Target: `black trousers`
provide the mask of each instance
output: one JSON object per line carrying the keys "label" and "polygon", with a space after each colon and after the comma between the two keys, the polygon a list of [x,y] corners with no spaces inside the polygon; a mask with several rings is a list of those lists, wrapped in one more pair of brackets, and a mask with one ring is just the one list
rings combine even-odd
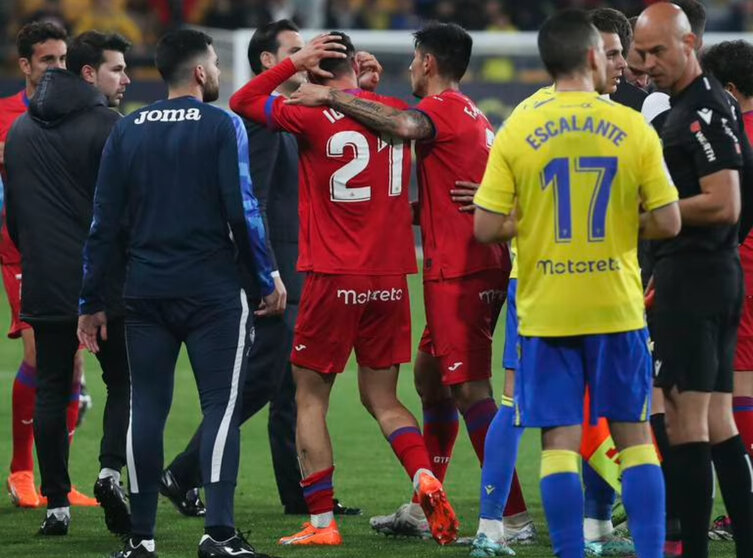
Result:
{"label": "black trousers", "polygon": [[[41,491],[48,499],[48,508],[67,506],[70,487],[68,468],[69,447],[66,420],[66,408],[69,402],[73,379],[73,360],[79,345],[76,333],[77,323],[73,321],[60,323],[32,321],[37,351],[37,395],[34,420],[34,433],[41,479]],[[126,436],[128,427],[130,386],[125,345],[124,322],[122,318],[108,321],[108,341],[100,341],[100,352],[97,356],[103,373],[103,378],[107,391],[99,459],[101,467],[119,470],[126,464]]]}
{"label": "black trousers", "polygon": [[[306,506],[300,483],[301,478],[295,444],[295,429],[296,421],[295,390],[289,358],[292,347],[294,326],[298,311],[298,304],[288,304],[284,316],[259,319],[255,325],[255,341],[248,358],[247,374],[242,396],[241,409],[241,422],[245,422],[269,403],[268,433],[275,476],[281,503],[290,511],[305,512]],[[199,451],[203,422],[182,453],[175,457],[169,468],[180,485],[186,487],[197,487],[201,485],[201,473]]]}
{"label": "black trousers", "polygon": [[172,400],[175,368],[181,345],[185,344],[198,389],[204,425],[199,450],[203,484],[207,498],[207,512],[205,520],[207,527],[234,525],[233,506],[240,451],[240,389],[244,385],[252,315],[243,290],[204,299],[127,299],[126,339],[131,375],[131,417],[127,443],[132,532],[135,537],[154,538],[160,478],[163,465],[163,435]]}

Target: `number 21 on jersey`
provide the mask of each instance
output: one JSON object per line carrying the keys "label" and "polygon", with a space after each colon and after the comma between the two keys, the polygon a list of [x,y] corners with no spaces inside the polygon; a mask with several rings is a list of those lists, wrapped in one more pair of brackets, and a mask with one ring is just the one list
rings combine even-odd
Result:
{"label": "number 21 on jersey", "polygon": [[554,158],[545,166],[541,173],[541,187],[544,191],[551,185],[553,186],[555,231],[555,240],[559,243],[567,243],[571,241],[573,233],[572,220],[571,179],[571,166],[578,173],[588,173],[594,175],[594,188],[590,200],[588,215],[588,242],[600,242],[604,240],[606,231],[606,219],[611,190],[618,168],[618,159],[614,157],[579,157],[572,160],[567,158]]}
{"label": "number 21 on jersey", "polygon": [[[356,131],[341,131],[334,134],[327,143],[327,156],[331,158],[339,158],[345,156],[347,147],[352,153],[354,158],[333,173],[330,179],[330,199],[334,202],[359,202],[371,200],[372,195],[372,187],[368,185],[356,187],[350,187],[348,183],[367,169],[371,158],[371,151],[368,140],[364,134]],[[377,137],[377,153],[389,147],[389,179],[388,192],[389,196],[400,196],[402,192],[404,145],[403,141],[397,140],[388,143]]]}

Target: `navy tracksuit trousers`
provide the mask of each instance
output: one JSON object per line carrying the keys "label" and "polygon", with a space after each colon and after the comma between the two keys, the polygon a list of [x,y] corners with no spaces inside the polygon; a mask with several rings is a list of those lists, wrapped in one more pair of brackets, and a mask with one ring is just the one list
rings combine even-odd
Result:
{"label": "navy tracksuit trousers", "polygon": [[207,527],[234,526],[233,507],[240,452],[240,394],[245,381],[247,356],[251,346],[249,335],[252,319],[245,293],[241,290],[233,294],[196,299],[126,299],[126,341],[131,377],[131,416],[127,439],[127,461],[129,476],[133,535],[153,539],[155,527],[160,478],[164,459],[163,442],[164,428],[172,401],[175,367],[181,345],[185,343],[199,392],[204,425],[200,442],[202,480],[205,490],[207,511],[205,522]]}

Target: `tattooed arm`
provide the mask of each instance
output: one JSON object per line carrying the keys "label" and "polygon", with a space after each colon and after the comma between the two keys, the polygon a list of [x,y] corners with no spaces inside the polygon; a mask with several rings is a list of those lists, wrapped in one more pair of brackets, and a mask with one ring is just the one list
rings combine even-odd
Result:
{"label": "tattooed arm", "polygon": [[417,110],[400,110],[375,101],[364,99],[334,88],[310,84],[304,84],[291,96],[287,103],[308,106],[317,106],[326,105],[362,123],[377,132],[407,140],[425,140],[434,137],[434,127],[429,117]]}

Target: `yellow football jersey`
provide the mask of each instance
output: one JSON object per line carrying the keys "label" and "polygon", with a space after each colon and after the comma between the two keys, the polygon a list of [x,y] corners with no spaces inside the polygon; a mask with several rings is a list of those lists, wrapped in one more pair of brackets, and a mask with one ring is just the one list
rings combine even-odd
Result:
{"label": "yellow football jersey", "polygon": [[637,255],[640,203],[647,210],[653,210],[678,200],[678,195],[664,167],[662,150],[658,136],[638,112],[599,97],[596,93],[574,92],[556,92],[515,110],[496,137],[483,180],[474,201],[480,208],[507,215],[515,208],[517,217],[518,313],[520,335],[551,337],[631,331],[645,326],[643,298]]}
{"label": "yellow football jersey", "polygon": [[[522,110],[529,107],[530,105],[547,99],[553,96],[555,91],[554,86],[550,85],[541,88],[518,104],[512,112],[508,119],[512,117],[518,110]],[[509,248],[511,261],[511,271],[509,277],[511,279],[517,279],[518,274],[517,257],[517,246],[516,239],[512,238]]]}

